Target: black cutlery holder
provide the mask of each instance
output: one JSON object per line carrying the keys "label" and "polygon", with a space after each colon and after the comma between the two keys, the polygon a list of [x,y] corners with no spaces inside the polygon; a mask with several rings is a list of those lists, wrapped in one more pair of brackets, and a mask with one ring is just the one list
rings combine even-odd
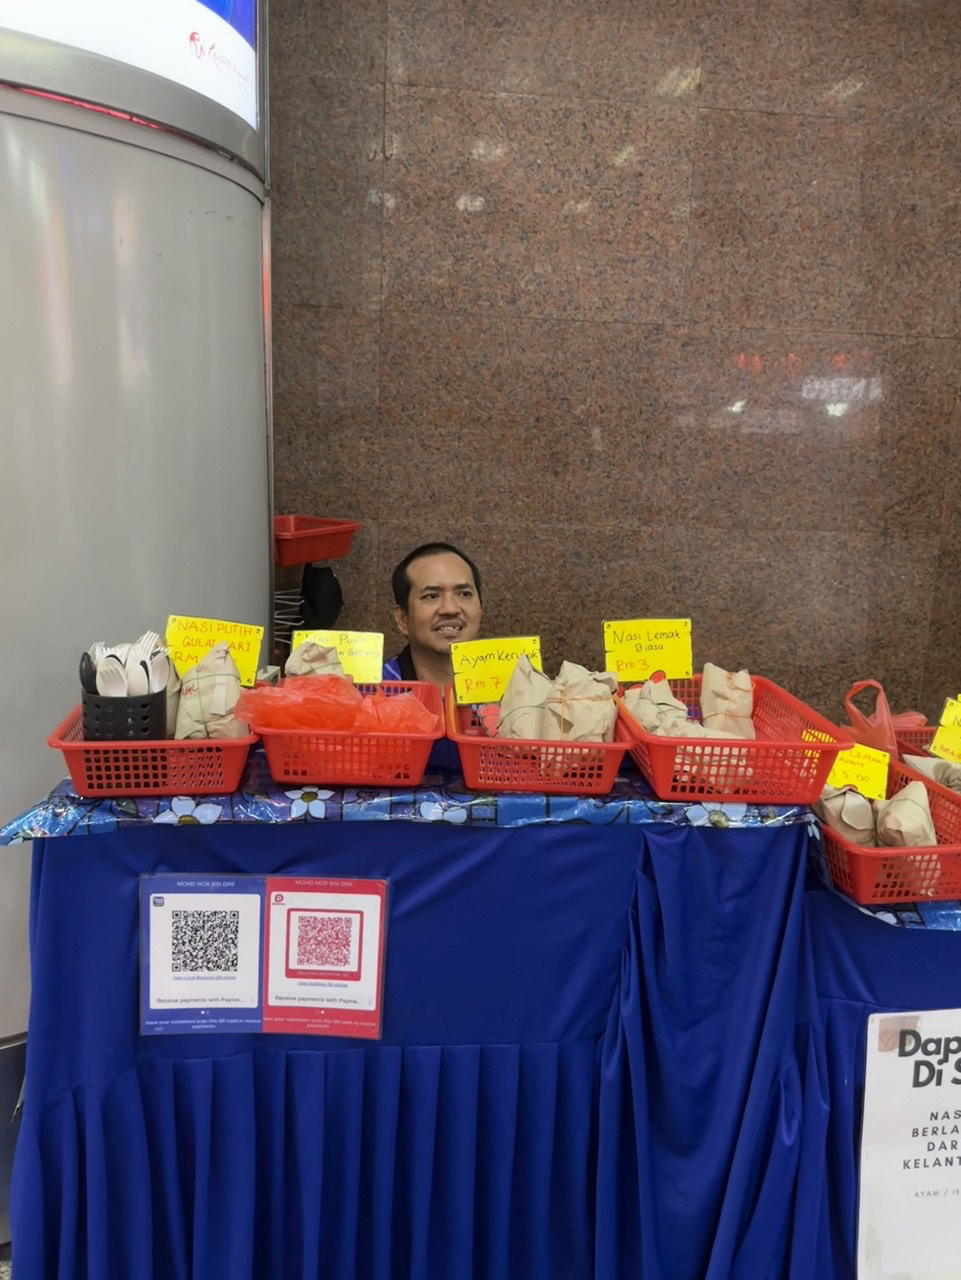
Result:
{"label": "black cutlery holder", "polygon": [[167,738],[166,719],[166,689],[155,693],[139,696],[109,697],[82,691],[83,736],[85,740],[163,740]]}

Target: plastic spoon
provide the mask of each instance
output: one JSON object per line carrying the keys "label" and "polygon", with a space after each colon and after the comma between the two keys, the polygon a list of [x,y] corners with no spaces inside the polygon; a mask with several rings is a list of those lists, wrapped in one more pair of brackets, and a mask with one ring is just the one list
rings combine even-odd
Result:
{"label": "plastic spoon", "polygon": [[149,673],[146,663],[142,662],[137,646],[130,646],[124,665],[128,695],[138,697],[146,695],[149,689]]}
{"label": "plastic spoon", "polygon": [[94,661],[89,651],[84,651],[81,656],[79,667],[79,673],[82,689],[87,693],[98,693],[97,682],[97,673]]}
{"label": "plastic spoon", "polygon": [[149,687],[151,692],[157,692],[166,688],[169,682],[171,666],[168,656],[162,649],[157,649],[150,655],[149,664]]}

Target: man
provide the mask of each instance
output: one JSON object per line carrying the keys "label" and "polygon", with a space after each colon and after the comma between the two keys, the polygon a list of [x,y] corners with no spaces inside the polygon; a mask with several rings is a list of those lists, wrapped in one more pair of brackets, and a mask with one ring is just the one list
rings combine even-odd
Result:
{"label": "man", "polygon": [[452,682],[450,647],[452,643],[478,638],[482,615],[480,575],[472,560],[451,544],[436,542],[417,547],[398,564],[392,575],[392,588],[395,601],[394,617],[397,626],[408,642],[404,649],[384,665],[383,678],[389,680],[419,680],[442,686]]}

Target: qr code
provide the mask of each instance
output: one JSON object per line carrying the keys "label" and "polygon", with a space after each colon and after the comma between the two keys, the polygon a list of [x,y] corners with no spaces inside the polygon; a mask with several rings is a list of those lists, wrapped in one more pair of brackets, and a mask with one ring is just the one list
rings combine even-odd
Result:
{"label": "qr code", "polygon": [[351,964],[351,953],[355,918],[349,915],[341,916],[330,914],[305,914],[300,917],[297,935],[297,955],[296,962],[299,967],[349,968]]}
{"label": "qr code", "polygon": [[171,911],[172,933],[171,972],[209,973],[214,972],[236,972],[238,968],[239,910],[216,910],[186,909]]}

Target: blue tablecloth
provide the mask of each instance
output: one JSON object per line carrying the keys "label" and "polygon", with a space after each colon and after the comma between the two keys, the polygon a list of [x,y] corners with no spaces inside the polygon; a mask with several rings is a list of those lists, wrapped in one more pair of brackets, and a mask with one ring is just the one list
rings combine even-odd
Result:
{"label": "blue tablecloth", "polygon": [[[867,1011],[961,1005],[961,940],[954,934],[892,929],[818,888],[804,891],[808,830],[803,812],[656,808],[635,791],[608,804],[560,803],[518,798],[516,814],[541,806],[540,822],[451,821],[451,794],[367,797],[378,821],[349,821],[346,792],[322,797],[326,810],[283,822],[189,822],[136,819],[92,839],[37,839],[31,930],[34,976],[25,1107],[11,1205],[18,1280],[256,1280],[634,1280],[853,1280],[857,1133]],[[391,882],[383,1040],[377,1044],[276,1036],[137,1036],[137,875],[154,870],[386,876]]]}
{"label": "blue tablecloth", "polygon": [[227,795],[80,799],[67,779],[48,795],[0,828],[0,846],[48,836],[98,835],[145,825],[285,824],[295,821],[384,821],[443,822],[486,829],[577,822],[603,824],[666,822],[678,826],[712,825],[724,828],[783,826],[810,820],[805,807],[714,803],[667,803],[658,800],[644,779],[629,766],[606,796],[563,796],[468,791],[461,777],[447,771],[427,776],[417,788],[381,789],[362,787],[325,788],[311,785],[284,787],[272,781],[262,747],[252,750],[238,791]]}

